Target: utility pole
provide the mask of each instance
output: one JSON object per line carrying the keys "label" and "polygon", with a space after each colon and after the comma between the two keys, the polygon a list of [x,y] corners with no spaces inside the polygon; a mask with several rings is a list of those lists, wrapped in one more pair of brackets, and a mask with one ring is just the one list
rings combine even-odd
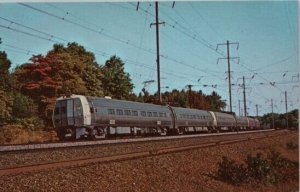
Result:
{"label": "utility pole", "polygon": [[220,59],[227,59],[228,67],[228,72],[229,88],[229,96],[230,108],[230,112],[232,112],[232,103],[231,88],[231,76],[230,72],[231,74],[230,67],[230,60],[233,59],[239,59],[239,57],[230,57],[230,52],[229,54],[230,49],[230,45],[233,44],[237,44],[237,50],[239,46],[239,43],[231,43],[227,40],[226,44],[218,44],[216,50],[216,51],[218,50],[218,46],[222,45],[226,45],[227,47],[227,56],[226,58],[218,58],[218,62],[219,60]]}
{"label": "utility pole", "polygon": [[245,86],[245,78],[243,75],[243,90],[244,104],[244,116],[247,116],[246,100]]}
{"label": "utility pole", "polygon": [[240,100],[238,100],[238,104],[239,112],[239,116],[241,116],[241,114],[240,111],[241,113],[240,106]]}
{"label": "utility pole", "polygon": [[192,90],[191,89],[192,85],[188,85],[189,93],[189,107],[192,108],[191,94]]}
{"label": "utility pole", "polygon": [[273,106],[273,99],[271,99],[271,103],[272,113],[272,127],[274,130],[274,119]]}
{"label": "utility pole", "polygon": [[286,127],[288,130],[288,114],[287,111],[288,113],[287,102],[287,91],[285,91],[285,100],[286,114]]}
{"label": "utility pole", "polygon": [[256,104],[256,118],[258,118],[258,104]]}
{"label": "utility pole", "polygon": [[157,55],[157,60],[156,58],[157,64],[157,79],[158,93],[157,91],[158,95],[158,98],[160,105],[162,102],[160,83],[160,60],[159,43],[159,25],[161,24],[165,24],[165,22],[160,22],[159,24],[158,9],[158,3],[156,0],[155,5],[156,22],[155,23],[151,23],[150,26],[155,25],[156,27],[156,39]]}

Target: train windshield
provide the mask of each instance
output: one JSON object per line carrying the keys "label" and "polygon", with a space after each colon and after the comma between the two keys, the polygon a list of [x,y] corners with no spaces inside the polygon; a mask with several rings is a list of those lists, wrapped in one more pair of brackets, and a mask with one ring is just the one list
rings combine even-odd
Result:
{"label": "train windshield", "polygon": [[81,100],[77,98],[75,99],[69,99],[57,101],[56,104],[54,114],[54,123],[55,127],[67,126],[71,126],[77,124],[82,124],[83,122],[82,115],[83,117],[83,112],[82,105],[80,101]]}

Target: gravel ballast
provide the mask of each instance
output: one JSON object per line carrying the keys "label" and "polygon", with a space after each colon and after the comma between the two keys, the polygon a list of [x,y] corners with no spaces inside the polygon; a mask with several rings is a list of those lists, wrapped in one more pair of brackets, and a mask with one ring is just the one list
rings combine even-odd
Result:
{"label": "gravel ballast", "polygon": [[[286,146],[287,142],[293,142],[298,144],[298,133],[294,132],[275,137],[266,138],[258,140],[250,140],[245,142],[193,150],[138,159],[125,161],[100,164],[93,164],[81,167],[66,168],[35,173],[21,174],[13,176],[2,176],[0,179],[0,191],[297,191],[299,187],[298,181],[291,181],[275,186],[267,186],[263,185],[259,186],[246,185],[238,186],[233,186],[222,182],[215,177],[218,164],[221,160],[222,156],[226,156],[239,162],[249,154],[253,154],[257,152],[268,152],[271,150],[275,150],[281,153],[285,158],[299,162],[298,156],[299,150],[288,150]],[[156,143],[148,143],[146,147],[155,147]],[[120,147],[122,151],[129,148],[134,146],[129,145],[124,148]],[[61,156],[66,156],[67,151],[61,151]],[[0,155],[2,160],[3,154]],[[111,147],[108,151],[113,149]]]}

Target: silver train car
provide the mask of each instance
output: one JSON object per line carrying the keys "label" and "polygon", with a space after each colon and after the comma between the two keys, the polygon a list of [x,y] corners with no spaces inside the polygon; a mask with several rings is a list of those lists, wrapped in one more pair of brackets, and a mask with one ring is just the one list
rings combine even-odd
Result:
{"label": "silver train car", "polygon": [[72,139],[87,138],[91,139],[98,138],[103,138],[114,135],[143,135],[147,134],[156,135],[179,134],[200,132],[205,131],[212,131],[253,129],[259,127],[259,121],[246,117],[236,117],[230,114],[193,109],[189,109],[177,107],[165,106],[127,101],[118,100],[107,98],[92,97],[79,95],[71,95],[57,98],[52,118],[54,127],[56,128],[58,137],[62,140],[70,138]]}

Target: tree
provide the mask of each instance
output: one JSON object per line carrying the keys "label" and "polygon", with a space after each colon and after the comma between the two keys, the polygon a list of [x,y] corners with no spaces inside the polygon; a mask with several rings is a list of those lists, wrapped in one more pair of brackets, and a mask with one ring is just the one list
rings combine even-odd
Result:
{"label": "tree", "polygon": [[103,86],[105,95],[110,96],[117,99],[128,99],[130,96],[132,92],[134,87],[132,83],[131,82],[130,75],[124,71],[124,64],[122,60],[118,57],[116,56],[112,56],[109,60],[108,59],[103,67],[103,73],[104,75],[102,79]]}
{"label": "tree", "polygon": [[14,75],[18,83],[18,87],[21,92],[34,100],[34,102],[38,104],[38,113],[43,119],[47,118],[49,123],[51,123],[51,116],[56,98],[62,95],[71,94],[79,94],[97,96],[103,96],[102,85],[101,81],[102,73],[100,66],[96,63],[94,54],[85,50],[83,47],[75,43],[70,43],[65,47],[59,44],[55,44],[52,49],[45,56],[41,55],[36,55],[31,58],[29,63],[24,64],[16,69]]}
{"label": "tree", "polygon": [[207,110],[211,107],[209,102],[207,101],[206,96],[202,93],[201,89],[199,92],[196,92],[192,91],[191,96],[191,108],[194,108],[203,110]]}
{"label": "tree", "polygon": [[207,94],[206,99],[209,103],[210,107],[209,106],[209,110],[216,111],[220,111],[224,109],[225,109],[226,105],[226,104],[222,99],[221,101],[221,96],[219,95],[214,91],[210,94],[212,95],[208,95]]}
{"label": "tree", "polygon": [[9,70],[11,66],[11,61],[7,58],[7,54],[3,51],[0,51],[0,125],[2,125],[10,119],[12,115],[12,111],[13,99],[11,92],[10,94],[11,86],[11,79],[10,75]]}
{"label": "tree", "polygon": [[0,51],[0,78],[1,76],[0,85],[0,90],[4,90],[7,91],[9,90],[11,85],[10,84],[10,75],[9,70],[11,66],[11,61],[7,58],[7,54],[3,51]]}

